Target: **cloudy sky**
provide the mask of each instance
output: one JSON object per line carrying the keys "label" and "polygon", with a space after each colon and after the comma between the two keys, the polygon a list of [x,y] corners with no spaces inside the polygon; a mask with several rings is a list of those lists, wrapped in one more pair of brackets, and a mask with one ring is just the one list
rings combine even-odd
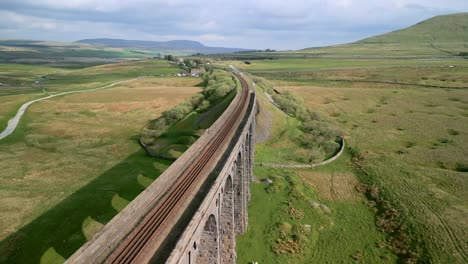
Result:
{"label": "cloudy sky", "polygon": [[68,0],[0,0],[0,38],[14,38],[65,41],[73,41],[85,38],[118,38],[148,40],[163,40],[186,39],[199,41],[210,46],[238,47],[263,49],[271,48],[284,50],[343,43],[408,26],[436,15],[463,12],[468,12],[468,0],[280,0],[234,0],[228,1],[210,0]]}

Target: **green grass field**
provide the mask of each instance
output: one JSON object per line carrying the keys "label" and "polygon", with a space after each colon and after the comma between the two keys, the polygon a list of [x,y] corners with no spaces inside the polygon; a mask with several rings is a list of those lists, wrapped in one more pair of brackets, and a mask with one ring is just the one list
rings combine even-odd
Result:
{"label": "green grass field", "polygon": [[[169,163],[149,158],[137,143],[138,133],[147,121],[189,98],[201,89],[195,86],[201,82],[199,78],[154,77],[163,74],[178,70],[158,62],[143,61],[140,66],[138,62],[100,66],[89,69],[54,73],[60,83],[50,80],[50,89],[55,92],[100,86],[118,80],[141,75],[153,76],[118,85],[110,89],[63,96],[39,102],[29,108],[14,133],[0,142],[0,212],[0,263],[60,263],[68,257],[163,172]],[[17,91],[15,95],[0,95],[0,100],[14,101],[17,105],[36,95]],[[73,79],[66,81],[66,74],[84,77],[87,81],[76,85]],[[6,118],[15,107],[13,103],[2,112]]]}
{"label": "green grass field", "polygon": [[120,62],[131,60],[148,58],[160,56],[160,52],[153,50],[146,50],[135,48],[113,48],[81,43],[70,43],[24,40],[0,40],[0,62],[12,64],[15,63],[27,65],[41,65],[53,67],[70,68],[81,68],[96,65]]}
{"label": "green grass field", "polygon": [[[116,82],[143,76],[165,76],[179,72],[179,68],[170,65],[166,62],[161,60],[142,60],[144,61],[128,62],[101,66],[97,66],[75,70],[68,70],[39,66],[0,64],[0,92],[0,129],[4,129],[9,119],[13,117],[19,107],[25,102],[51,94],[74,90],[91,89],[104,86]],[[40,86],[34,85],[37,80],[41,80]],[[42,91],[42,87],[46,90],[46,94]]]}
{"label": "green grass field", "polygon": [[418,59],[414,58],[410,59],[394,58],[389,58],[385,59],[381,58],[376,59],[368,58],[308,58],[304,59],[298,58],[286,58],[288,59],[260,60],[251,61],[251,64],[246,64],[241,61],[227,61],[226,63],[233,65],[240,69],[254,73],[261,72],[268,72],[275,71],[284,72],[305,71],[331,69],[356,68],[371,68],[404,67],[422,67],[426,68],[430,67],[455,66],[464,68],[468,66],[468,60],[462,58],[452,59],[434,59],[422,58]]}
{"label": "green grass field", "polygon": [[[467,193],[466,173],[468,150],[467,146],[468,138],[468,93],[466,60],[455,59],[425,60],[405,59],[393,60],[344,60],[328,59],[281,60],[254,61],[250,66],[237,65],[260,76],[268,78],[279,92],[289,90],[304,97],[307,106],[326,114],[341,128],[346,131],[346,139],[353,151],[359,153],[359,160],[348,159],[347,165],[341,167],[342,172],[327,171],[333,175],[353,175],[356,184],[360,182],[376,186],[380,191],[380,195],[399,211],[399,223],[406,227],[407,242],[418,254],[421,261],[439,263],[464,263],[467,258],[467,222],[468,211],[466,207]],[[342,239],[351,239],[344,229],[329,236],[325,235],[315,243],[320,250],[309,258],[303,256],[310,261],[320,260],[322,252],[332,260],[348,262],[343,255],[337,256],[335,252],[350,252],[345,249],[337,249],[337,236],[342,235]],[[271,250],[276,240],[267,240],[269,246],[263,247],[261,255],[254,250],[250,239],[240,238],[239,243],[239,258],[242,262],[282,258]],[[344,212],[339,224],[353,226],[356,217],[361,214],[362,219],[368,219],[368,224],[377,220],[364,209],[352,209],[343,204],[330,203],[329,208]],[[325,196],[319,178],[327,178],[323,173],[326,167],[309,172],[295,172],[317,192],[309,198]],[[375,248],[362,246],[368,250],[358,249],[364,257],[371,257],[364,263],[385,262],[395,262],[395,256],[384,252],[373,253]],[[255,183],[250,213],[256,215],[256,208],[266,207],[267,202],[261,197],[268,194]],[[273,217],[261,219],[254,217],[248,222],[251,228],[245,236],[254,239],[256,224],[274,226],[279,221]],[[293,177],[291,173],[273,172],[258,167],[256,171],[257,177],[271,177],[277,174]],[[261,143],[257,145],[256,158],[276,155]],[[375,239],[367,245],[378,245],[385,248],[390,236],[383,239]],[[377,237],[370,231],[364,231],[365,236],[355,239],[359,241]],[[282,121],[282,130],[293,129],[295,124]],[[273,236],[274,228],[265,229],[266,236]],[[297,254],[288,254],[293,264]],[[269,140],[280,136],[274,131]],[[348,241],[351,246],[356,242]],[[354,193],[350,188],[347,193]]]}
{"label": "green grass field", "polygon": [[[367,206],[365,197],[354,188],[358,181],[351,168],[351,156],[347,152],[334,163],[321,168],[296,170],[290,169],[276,169],[256,167],[254,173],[258,180],[251,184],[252,197],[249,206],[249,225],[247,233],[237,238],[238,263],[305,263],[350,262],[355,258],[364,263],[382,263],[395,261],[396,257],[385,246],[386,235],[378,231],[374,223],[374,214],[371,207]],[[256,145],[255,159],[257,163],[265,160],[277,162],[287,160],[287,150],[299,150],[297,145],[291,144],[286,148],[289,132],[298,130],[298,121],[286,115],[271,105],[264,95],[257,89],[260,113],[257,117],[257,134],[261,135],[266,131],[270,131],[269,138]],[[273,184],[269,185],[259,181],[263,178],[273,179]],[[273,122],[266,122],[269,118]]]}

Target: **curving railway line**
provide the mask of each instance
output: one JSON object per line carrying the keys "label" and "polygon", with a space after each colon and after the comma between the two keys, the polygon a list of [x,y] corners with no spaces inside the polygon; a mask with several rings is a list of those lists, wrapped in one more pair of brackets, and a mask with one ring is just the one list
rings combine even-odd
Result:
{"label": "curving railway line", "polygon": [[228,116],[224,125],[218,132],[209,131],[216,134],[212,136],[209,144],[205,145],[198,155],[182,170],[173,184],[167,189],[163,195],[153,200],[155,206],[148,211],[148,212],[136,226],[118,245],[106,259],[104,263],[150,263],[154,253],[163,242],[164,238],[173,227],[185,210],[187,210],[186,201],[193,199],[200,187],[205,182],[227,148],[234,136],[241,122],[247,111],[251,95],[247,83],[240,73],[236,72],[233,74],[240,80],[241,84],[240,99],[235,102],[234,111]]}

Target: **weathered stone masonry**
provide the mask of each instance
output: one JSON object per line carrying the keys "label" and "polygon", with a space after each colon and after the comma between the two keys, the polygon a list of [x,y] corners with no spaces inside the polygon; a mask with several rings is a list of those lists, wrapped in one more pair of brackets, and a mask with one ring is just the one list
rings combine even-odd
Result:
{"label": "weathered stone masonry", "polygon": [[229,150],[226,161],[210,190],[177,243],[166,263],[177,264],[233,263],[237,263],[235,236],[245,232],[247,228],[247,206],[250,199],[250,183],[253,177],[255,118],[257,107],[255,101],[255,96],[253,94],[250,106],[239,136],[233,148]]}

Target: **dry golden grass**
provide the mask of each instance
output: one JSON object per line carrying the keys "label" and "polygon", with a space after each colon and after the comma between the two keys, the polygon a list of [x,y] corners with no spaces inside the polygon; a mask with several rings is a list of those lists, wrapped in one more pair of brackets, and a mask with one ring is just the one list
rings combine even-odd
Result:
{"label": "dry golden grass", "polygon": [[357,180],[353,174],[348,172],[338,173],[317,172],[311,171],[301,171],[297,174],[306,182],[310,184],[318,193],[318,197],[322,200],[326,201],[341,202],[353,202],[358,201],[358,194],[355,189],[355,187],[358,183]]}
{"label": "dry golden grass", "polygon": [[[11,144],[2,145],[0,152],[0,209],[2,216],[0,220],[0,240],[17,230],[61,201],[139,149],[138,145],[131,137],[138,134],[148,120],[156,118],[163,112],[188,99],[202,89],[193,86],[200,80],[175,78],[160,80],[156,78],[149,78],[123,84],[118,87],[110,89],[58,97],[32,105],[25,115],[24,124],[26,128],[24,139]],[[89,225],[85,223],[83,227],[88,235],[94,232],[97,226],[93,224]],[[116,201],[116,207],[121,208],[122,201]]]}

